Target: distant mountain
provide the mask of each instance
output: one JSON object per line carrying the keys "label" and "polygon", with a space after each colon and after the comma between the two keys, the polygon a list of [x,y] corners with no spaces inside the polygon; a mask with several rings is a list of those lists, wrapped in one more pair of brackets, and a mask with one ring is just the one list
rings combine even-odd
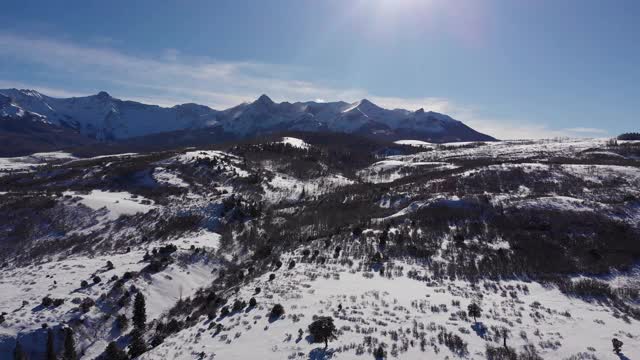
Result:
{"label": "distant mountain", "polygon": [[42,115],[53,124],[74,129],[83,135],[100,140],[114,140],[147,135],[156,133],[215,125],[216,111],[205,106],[194,104],[185,104],[167,108],[130,101],[125,101],[114,98],[104,91],[95,95],[83,97],[61,98],[53,98],[32,90],[7,89],[0,90],[0,94],[10,97],[14,102],[24,109]]}
{"label": "distant mountain", "polygon": [[400,109],[390,110],[382,108],[365,99],[351,104],[344,102],[318,103],[317,102],[275,103],[267,95],[263,95],[253,103],[248,103],[220,112],[218,116],[219,124],[228,132],[241,135],[254,135],[261,132],[294,131],[314,131],[351,133],[390,140],[398,140],[408,138],[433,142],[472,141],[495,141],[493,137],[480,133],[446,115],[421,109],[414,112]]}
{"label": "distant mountain", "polygon": [[[199,104],[183,104],[168,108],[117,99],[104,92],[84,97],[56,98],[31,90],[6,89],[0,91],[3,99],[1,117],[12,117],[13,127],[16,132],[20,123],[18,119],[39,121],[38,127],[59,133],[63,131],[84,137],[86,141],[94,140],[113,142],[150,136],[146,141],[166,141],[167,137],[162,135],[186,131],[200,143],[206,139],[211,142],[215,142],[259,136],[275,133],[290,131],[357,134],[362,136],[386,140],[412,139],[433,142],[478,141],[494,141],[493,137],[477,132],[464,124],[446,115],[421,109],[415,112],[401,109],[388,110],[380,107],[365,99],[355,103],[337,102],[322,103],[316,102],[276,103],[264,94],[252,103],[244,103],[221,112]],[[27,135],[34,124],[25,122],[23,133]],[[78,141],[74,141],[67,146],[76,145]],[[48,141],[59,145],[61,141]],[[29,115],[21,117],[21,112]]]}
{"label": "distant mountain", "polygon": [[0,152],[0,156],[18,156],[36,152],[42,152],[56,150],[73,146],[87,145],[94,142],[90,139],[69,128],[56,125],[49,122],[44,116],[25,110],[11,101],[11,99],[1,94],[0,95],[0,143],[2,144]]}

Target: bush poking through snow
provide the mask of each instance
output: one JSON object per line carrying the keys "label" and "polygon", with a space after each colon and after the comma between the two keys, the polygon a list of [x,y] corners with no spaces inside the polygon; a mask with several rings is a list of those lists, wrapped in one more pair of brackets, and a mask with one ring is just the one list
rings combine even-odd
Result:
{"label": "bush poking through snow", "polygon": [[457,335],[453,333],[449,332],[445,330],[441,330],[438,335],[438,342],[445,345],[448,348],[454,353],[460,356],[466,355],[468,352],[467,347],[467,343],[461,338]]}
{"label": "bush poking through snow", "polygon": [[80,305],[80,308],[83,313],[87,313],[95,304],[95,302],[93,299],[89,298],[84,298],[86,299],[83,299]]}
{"label": "bush poking through snow", "polygon": [[246,306],[246,301],[236,300],[233,305],[232,311],[235,312],[239,312],[243,310]]}
{"label": "bush poking through snow", "polygon": [[373,353],[374,359],[378,360],[382,360],[386,358],[386,352],[382,346],[381,344]]}
{"label": "bush poking through snow", "polygon": [[270,317],[272,320],[276,320],[283,316],[285,312],[283,306],[280,304],[275,304],[270,313]]}

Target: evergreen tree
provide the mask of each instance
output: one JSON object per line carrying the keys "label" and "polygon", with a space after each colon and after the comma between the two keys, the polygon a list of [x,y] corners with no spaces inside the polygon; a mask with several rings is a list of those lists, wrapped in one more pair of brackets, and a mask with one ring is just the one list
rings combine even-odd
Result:
{"label": "evergreen tree", "polygon": [[19,341],[18,342],[17,340],[16,345],[14,352],[14,360],[28,360],[28,356],[27,355],[22,348],[22,347]]}
{"label": "evergreen tree", "polygon": [[134,304],[133,315],[132,320],[135,328],[142,330],[144,330],[146,325],[146,307],[144,295],[142,293],[138,293],[135,298]]}
{"label": "evergreen tree", "polygon": [[277,319],[281,317],[285,312],[283,306],[280,304],[275,304],[270,313],[270,317],[273,319]]}
{"label": "evergreen tree", "polygon": [[129,354],[132,359],[146,352],[147,348],[143,336],[141,329],[135,328],[131,333],[131,342],[129,346]]}
{"label": "evergreen tree", "polygon": [[47,334],[46,353],[46,359],[49,360],[56,360],[56,355],[54,345],[54,336],[52,330],[48,330]]}
{"label": "evergreen tree", "polygon": [[116,342],[112,341],[108,345],[104,353],[106,359],[111,360],[127,360],[128,357],[125,351],[124,351],[117,346]]}
{"label": "evergreen tree", "polygon": [[469,305],[467,309],[468,311],[468,315],[474,318],[474,322],[477,322],[477,318],[481,316],[482,309],[481,309],[479,305],[474,302]]}
{"label": "evergreen tree", "polygon": [[622,345],[624,343],[616,338],[612,339],[613,349],[616,354],[620,354]]}
{"label": "evergreen tree", "polygon": [[73,332],[70,328],[66,328],[65,330],[64,344],[62,360],[77,360],[77,356],[75,348],[75,342],[73,336]]}
{"label": "evergreen tree", "polygon": [[313,336],[315,342],[325,342],[325,350],[328,346],[329,341],[337,339],[336,332],[337,334],[337,329],[334,324],[332,317],[319,317],[311,324],[310,324],[308,329],[310,334]]}

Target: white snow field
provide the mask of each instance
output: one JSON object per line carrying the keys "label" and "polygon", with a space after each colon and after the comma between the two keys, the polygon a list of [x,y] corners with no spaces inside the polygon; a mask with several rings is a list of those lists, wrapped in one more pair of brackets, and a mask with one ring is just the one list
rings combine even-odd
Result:
{"label": "white snow field", "polygon": [[240,158],[235,155],[215,150],[201,150],[199,151],[188,151],[164,162],[160,164],[170,164],[176,162],[183,164],[192,164],[199,160],[214,160],[218,162],[215,166],[219,166],[226,172],[232,173],[240,177],[246,177],[250,174],[239,167],[242,161]]}
{"label": "white snow field", "polygon": [[[554,288],[546,288],[537,283],[513,280],[500,282],[484,281],[474,284],[461,281],[432,281],[415,279],[415,275],[425,276],[420,266],[396,261],[392,269],[387,265],[386,276],[359,268],[357,264],[351,267],[336,265],[322,267],[312,264],[298,264],[293,270],[277,270],[275,280],[269,282],[268,274],[244,286],[230,300],[256,298],[259,306],[213,321],[224,325],[224,330],[216,335],[209,325],[213,322],[203,317],[199,325],[186,329],[167,339],[162,345],[143,355],[141,359],[193,359],[204,353],[204,359],[302,359],[370,359],[372,350],[384,343],[390,358],[409,359],[484,359],[486,345],[502,346],[502,338],[492,336],[497,328],[507,328],[509,332],[508,345],[519,350],[527,344],[535,344],[544,359],[565,359],[582,353],[581,359],[612,358],[611,337],[616,336],[625,342],[625,353],[630,359],[640,355],[640,328],[605,305],[567,297]],[[306,330],[315,315],[332,316],[339,331],[338,340],[330,342],[327,353],[323,353],[324,344],[309,343]],[[456,334],[468,344],[466,352],[454,353],[438,340],[438,335],[444,332]],[[473,320],[459,314],[473,301],[478,302],[484,311],[478,321],[487,329],[485,334],[477,333]],[[267,314],[275,303],[283,304],[286,314],[280,319],[272,321]],[[306,331],[302,338],[298,338],[298,329]],[[263,289],[258,295],[254,293],[255,286]],[[408,277],[409,271],[415,271],[414,276]]]}
{"label": "white snow field", "polygon": [[290,145],[296,148],[303,149],[307,149],[311,146],[310,145],[304,141],[304,140],[292,137],[283,137],[282,141],[279,143]]}
{"label": "white snow field", "polygon": [[394,142],[395,143],[401,145],[405,145],[418,147],[427,148],[434,148],[435,144],[419,140],[399,140]]}
{"label": "white snow field", "polygon": [[421,170],[428,169],[432,171],[438,171],[457,168],[458,166],[447,162],[433,161],[416,161],[416,158],[404,156],[393,156],[375,163],[364,169],[359,171],[358,175],[363,181],[373,183],[389,183],[411,174],[412,170],[419,168]]}
{"label": "white snow field", "polygon": [[64,195],[68,195],[80,198],[80,203],[94,210],[106,209],[106,217],[111,220],[115,220],[122,215],[133,215],[139,213],[145,213],[155,208],[151,200],[125,192],[110,192],[98,190],[93,190],[87,194],[83,194],[75,192],[65,192]]}
{"label": "white snow field", "polygon": [[154,168],[153,177],[158,183],[173,186],[186,188],[190,185],[182,179],[177,173],[163,167]]}
{"label": "white snow field", "polygon": [[6,158],[0,158],[0,177],[3,172],[16,171],[25,171],[32,170],[40,166],[42,166],[53,161],[73,160],[77,158],[66,152],[59,151],[59,152],[36,153],[26,156]]}
{"label": "white snow field", "polygon": [[355,182],[340,175],[333,175],[321,177],[309,180],[299,180],[292,176],[282,174],[275,172],[273,177],[270,181],[263,184],[263,189],[265,193],[264,199],[271,203],[277,203],[283,201],[290,201],[299,200],[305,197],[313,197],[330,191],[339,187],[349,185]]}

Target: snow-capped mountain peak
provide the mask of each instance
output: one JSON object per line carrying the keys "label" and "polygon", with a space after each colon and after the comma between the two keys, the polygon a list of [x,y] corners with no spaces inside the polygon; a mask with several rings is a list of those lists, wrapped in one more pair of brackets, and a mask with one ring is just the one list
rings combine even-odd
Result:
{"label": "snow-capped mountain peak", "polygon": [[11,118],[13,119],[26,117],[27,116],[36,121],[45,121],[45,119],[42,115],[32,112],[26,111],[21,107],[14,103],[11,98],[4,95],[0,94],[0,118]]}
{"label": "snow-capped mountain peak", "polygon": [[494,140],[490,136],[478,133],[445,115],[421,110],[414,112],[398,109],[392,110],[384,109],[366,98],[351,104],[343,102],[276,103],[268,95],[262,95],[251,103],[245,103],[223,111],[218,111],[203,105],[193,104],[182,104],[169,108],[118,99],[103,91],[87,97],[58,98],[50,97],[33,90],[6,89],[0,93],[12,99],[12,103],[26,111],[40,114],[53,124],[72,129],[84,136],[99,140],[116,140],[182,130],[195,130],[219,125],[227,137],[247,137],[282,131],[329,131],[345,133],[356,133],[364,136],[398,140],[410,135],[424,141],[455,141]]}

